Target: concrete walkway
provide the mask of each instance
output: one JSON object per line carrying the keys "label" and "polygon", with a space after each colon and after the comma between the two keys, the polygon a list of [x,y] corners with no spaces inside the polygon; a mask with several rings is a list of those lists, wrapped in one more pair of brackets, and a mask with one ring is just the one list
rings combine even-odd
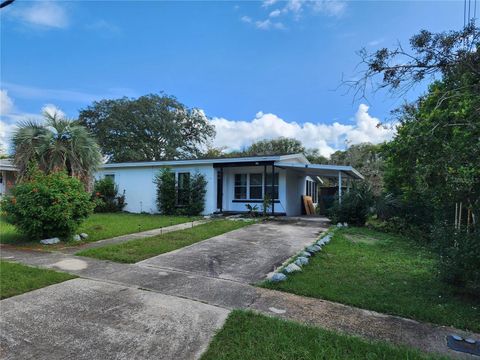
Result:
{"label": "concrete walkway", "polygon": [[[468,334],[456,329],[428,324],[360,309],[332,302],[254,287],[241,280],[245,273],[228,280],[232,273],[208,274],[201,265],[199,273],[181,268],[165,268],[143,263],[127,265],[58,253],[43,253],[8,249],[2,251],[2,258],[18,261],[30,265],[62,270],[85,278],[69,281],[2,301],[2,328],[1,341],[5,354],[14,354],[10,358],[45,358],[46,349],[53,349],[48,358],[53,359],[70,357],[65,353],[73,340],[72,349],[79,349],[84,343],[89,356],[82,357],[81,352],[73,353],[75,358],[166,358],[189,359],[197,358],[206,347],[214,331],[221,327],[229,310],[237,308],[254,310],[266,314],[302,322],[375,340],[383,340],[453,357],[466,358],[470,356],[451,351],[446,347],[445,336],[453,332],[479,339],[480,334]],[[70,332],[75,334],[65,339],[62,335]],[[38,334],[40,328],[46,336]],[[287,226],[296,226],[294,222]]]}

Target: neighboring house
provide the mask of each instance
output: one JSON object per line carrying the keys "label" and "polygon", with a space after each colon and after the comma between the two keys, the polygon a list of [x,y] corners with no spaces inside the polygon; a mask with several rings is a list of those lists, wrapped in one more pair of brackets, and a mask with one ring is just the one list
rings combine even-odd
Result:
{"label": "neighboring house", "polygon": [[[207,190],[204,214],[221,213],[236,213],[245,212],[247,204],[258,206],[260,212],[262,208],[263,199],[266,193],[275,200],[269,210],[272,214],[294,216],[301,214],[303,206],[302,195],[312,196],[313,202],[317,203],[317,186],[323,176],[337,178],[339,183],[344,179],[363,179],[362,175],[350,166],[311,164],[303,154],[285,155],[186,160],[142,162],[111,163],[102,165],[95,178],[112,177],[121,191],[125,190],[126,201],[127,205],[125,210],[131,212],[157,212],[156,199],[156,187],[153,181],[155,176],[161,168],[168,167],[176,174],[177,184],[182,184],[182,178],[191,174],[198,172],[204,175],[207,181]],[[342,191],[339,186],[339,197]]]}
{"label": "neighboring house", "polygon": [[6,194],[9,194],[11,188],[15,185],[16,175],[17,170],[10,159],[0,159],[0,197]]}

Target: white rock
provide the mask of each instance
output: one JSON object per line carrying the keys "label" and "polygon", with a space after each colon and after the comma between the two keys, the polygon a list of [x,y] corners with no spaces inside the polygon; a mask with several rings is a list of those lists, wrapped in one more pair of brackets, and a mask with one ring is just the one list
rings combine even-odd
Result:
{"label": "white rock", "polygon": [[297,265],[293,263],[290,263],[284,270],[284,272],[289,273],[298,272],[296,271],[301,271],[301,268]]}
{"label": "white rock", "polygon": [[312,256],[312,255],[311,253],[307,251],[303,251],[300,255],[300,256],[305,257],[307,258]]}
{"label": "white rock", "polygon": [[79,234],[82,240],[83,239],[87,239],[88,238],[88,234],[86,233],[81,233]]}
{"label": "white rock", "polygon": [[348,223],[346,222],[344,222],[343,225],[343,227],[348,227]]}
{"label": "white rock", "polygon": [[285,274],[279,273],[275,273],[268,279],[273,282],[278,282],[283,281],[287,279],[287,276]]}
{"label": "white rock", "polygon": [[343,224],[339,222],[339,224],[338,222],[336,226],[338,227],[336,228],[340,228],[344,225]]}
{"label": "white rock", "polygon": [[295,264],[299,266],[305,265],[308,264],[309,260],[307,257],[299,256],[301,257],[299,257],[295,260]]}
{"label": "white rock", "polygon": [[78,235],[74,235],[73,238],[74,241],[81,241],[81,236],[77,234]]}
{"label": "white rock", "polygon": [[46,239],[40,241],[41,244],[47,245],[51,245],[56,244],[60,242],[60,239],[56,237],[52,238]]}

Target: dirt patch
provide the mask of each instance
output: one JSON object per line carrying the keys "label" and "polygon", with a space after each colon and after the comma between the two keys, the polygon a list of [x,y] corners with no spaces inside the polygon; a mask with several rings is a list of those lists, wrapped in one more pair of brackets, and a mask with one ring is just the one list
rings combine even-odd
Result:
{"label": "dirt patch", "polygon": [[344,234],[345,238],[346,238],[354,243],[360,243],[365,244],[372,245],[376,244],[379,240],[376,238],[368,236],[356,234]]}

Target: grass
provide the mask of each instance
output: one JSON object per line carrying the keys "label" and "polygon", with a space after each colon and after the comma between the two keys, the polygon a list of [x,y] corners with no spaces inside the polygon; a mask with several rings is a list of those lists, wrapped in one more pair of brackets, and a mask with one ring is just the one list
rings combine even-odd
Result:
{"label": "grass", "polygon": [[[173,216],[169,216],[146,214],[120,213],[94,213],[78,228],[77,233],[87,233],[89,236],[87,241],[91,242],[123,235],[164,227],[196,220],[199,217]],[[0,243],[13,244],[32,244],[33,242],[18,232],[14,226],[6,223],[4,219],[0,217]]]}
{"label": "grass", "polygon": [[206,360],[237,360],[260,359],[264,360],[275,359],[315,360],[320,359],[336,360],[345,359],[387,359],[391,360],[400,359],[418,360],[423,359],[440,359],[440,357],[422,354],[418,351],[381,342],[369,342],[359,338],[336,333],[319,328],[269,317],[245,311],[235,310],[229,316],[224,326],[215,336],[206,352],[201,359]]}
{"label": "grass", "polygon": [[164,253],[169,252],[200,241],[243,227],[252,223],[252,222],[225,220],[216,220],[205,224],[199,225],[189,229],[176,231],[157,236],[142,239],[132,240],[121,244],[109,245],[98,248],[81,251],[75,255],[86,256],[105,260],[109,260],[122,263],[133,263]]}
{"label": "grass", "polygon": [[31,267],[16,263],[4,261],[0,261],[0,299],[3,299],[47,286],[75,278],[76,276],[51,270],[37,268]]}
{"label": "grass", "polygon": [[336,231],[332,241],[304,267],[303,271],[289,276],[285,282],[275,284],[265,282],[262,286],[306,296],[325,299],[367,309],[433,323],[476,331],[480,331],[480,299],[467,298],[456,293],[454,288],[442,282],[439,278],[437,270],[437,256],[426,247],[421,246],[406,238],[378,232],[364,228],[350,228]]}

